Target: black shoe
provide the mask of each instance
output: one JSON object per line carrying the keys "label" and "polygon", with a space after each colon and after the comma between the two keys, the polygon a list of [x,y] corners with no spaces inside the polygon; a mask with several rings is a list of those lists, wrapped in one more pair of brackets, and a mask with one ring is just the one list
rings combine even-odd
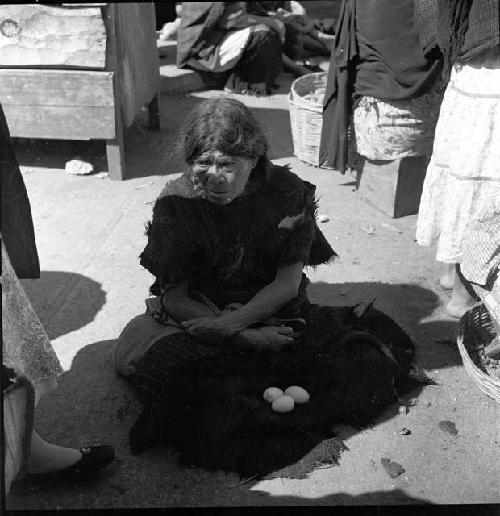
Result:
{"label": "black shoe", "polygon": [[76,480],[91,475],[104,468],[114,460],[115,456],[114,448],[110,445],[100,444],[81,448],[80,450],[82,457],[78,462],[64,469],[43,473],[35,473],[27,475],[27,479],[37,481],[54,480],[58,479],[66,481]]}

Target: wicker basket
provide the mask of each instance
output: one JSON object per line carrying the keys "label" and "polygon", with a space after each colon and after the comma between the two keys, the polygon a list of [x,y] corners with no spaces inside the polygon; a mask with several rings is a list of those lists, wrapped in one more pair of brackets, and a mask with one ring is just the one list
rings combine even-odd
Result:
{"label": "wicker basket", "polygon": [[496,333],[488,311],[483,304],[478,304],[468,311],[460,320],[457,332],[457,343],[464,367],[467,373],[476,383],[483,392],[495,400],[500,403],[500,380],[489,373],[485,365],[481,362],[479,352],[487,346],[495,337]]}
{"label": "wicker basket", "polygon": [[327,72],[319,72],[305,75],[295,80],[292,85],[289,98],[291,127],[294,149],[294,154],[301,160],[307,163],[315,166],[319,166],[319,150],[323,118],[323,107],[322,102],[316,103],[304,98],[307,94],[312,93],[319,88],[326,87],[327,77]]}

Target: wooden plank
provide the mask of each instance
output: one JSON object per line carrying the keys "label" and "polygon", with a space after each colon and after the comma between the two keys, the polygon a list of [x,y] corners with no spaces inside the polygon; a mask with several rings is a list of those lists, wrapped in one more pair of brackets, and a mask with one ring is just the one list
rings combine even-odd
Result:
{"label": "wooden plank", "polygon": [[395,218],[418,213],[421,195],[424,181],[430,156],[421,156],[417,157],[402,158],[398,176],[398,181],[395,195],[394,214]]}
{"label": "wooden plank", "polygon": [[149,130],[160,130],[161,128],[160,105],[160,101],[161,97],[159,92],[148,104],[148,114]]}
{"label": "wooden plank", "polygon": [[118,102],[115,106],[115,137],[106,142],[106,151],[109,177],[113,180],[123,180],[126,174],[125,165],[124,131],[124,126],[122,118],[121,106]]}
{"label": "wooden plank", "polygon": [[32,106],[75,106],[108,107],[114,105],[113,82],[113,72],[54,70],[3,69],[0,72],[0,102],[5,105]]}
{"label": "wooden plank", "polygon": [[114,3],[116,15],[117,61],[117,67],[121,69],[122,79],[122,98],[124,125],[130,126],[141,108],[153,98],[158,92],[160,87],[159,60],[156,44],[156,27],[154,5],[151,1],[143,3]]}
{"label": "wooden plank", "polygon": [[86,8],[75,8],[55,7],[43,5],[10,5],[0,6],[0,67],[54,66],[68,68],[105,69],[106,53],[106,32],[100,7]]}
{"label": "wooden plank", "polygon": [[72,140],[111,139],[115,137],[115,114],[113,106],[104,107],[50,106],[22,106],[5,104],[3,107],[10,131],[12,137],[40,138]]}

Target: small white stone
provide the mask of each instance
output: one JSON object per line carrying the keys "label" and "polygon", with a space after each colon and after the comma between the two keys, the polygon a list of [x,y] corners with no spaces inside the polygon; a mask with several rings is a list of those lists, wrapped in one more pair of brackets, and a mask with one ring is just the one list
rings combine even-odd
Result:
{"label": "small white stone", "polygon": [[65,172],[76,175],[86,175],[92,173],[94,169],[93,165],[87,162],[76,159],[67,162],[65,166]]}
{"label": "small white stone", "polygon": [[318,221],[321,223],[325,223],[329,221],[330,220],[328,216],[324,215],[320,214],[322,215],[318,215]]}

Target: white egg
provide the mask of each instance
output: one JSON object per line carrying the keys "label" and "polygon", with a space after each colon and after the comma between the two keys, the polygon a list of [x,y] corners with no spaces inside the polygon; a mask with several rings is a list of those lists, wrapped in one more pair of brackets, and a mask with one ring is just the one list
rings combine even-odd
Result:
{"label": "white egg", "polygon": [[300,404],[309,402],[310,397],[309,393],[303,388],[299,386],[290,386],[285,390],[285,394],[293,398],[294,402]]}
{"label": "white egg", "polygon": [[272,410],[279,413],[284,413],[292,411],[294,407],[295,403],[293,399],[290,396],[284,395],[273,401],[272,406]]}
{"label": "white egg", "polygon": [[276,399],[284,395],[284,391],[276,387],[269,387],[264,391],[263,396],[264,400],[270,403],[271,403]]}

